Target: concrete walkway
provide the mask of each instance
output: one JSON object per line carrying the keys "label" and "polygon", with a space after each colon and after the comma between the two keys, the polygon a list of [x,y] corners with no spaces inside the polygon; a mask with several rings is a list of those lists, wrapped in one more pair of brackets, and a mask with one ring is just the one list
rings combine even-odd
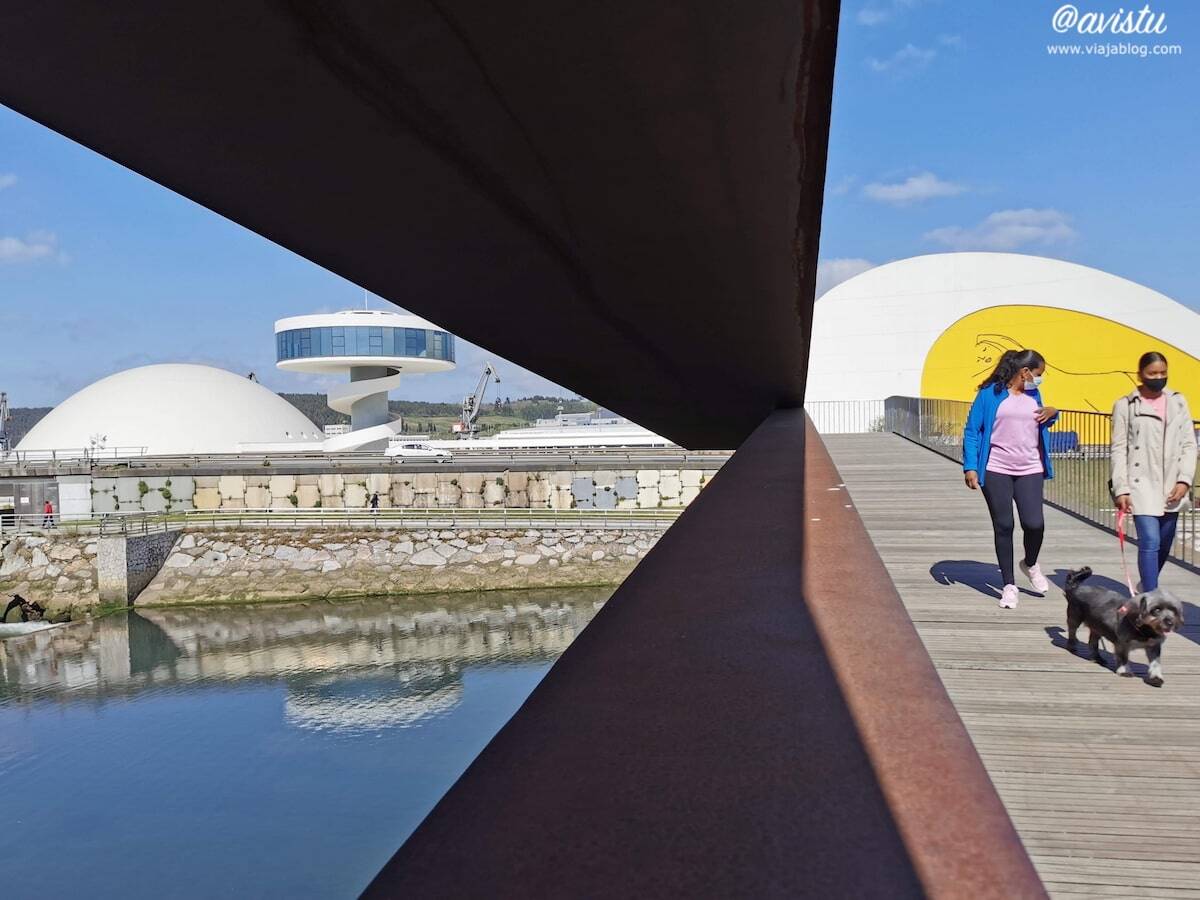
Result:
{"label": "concrete walkway", "polygon": [[[1166,686],[1155,690],[1138,678],[1124,678],[1064,649],[1065,601],[1057,586],[1044,598],[1023,590],[1018,610],[998,609],[999,579],[983,496],[964,488],[958,465],[895,435],[828,435],[824,438],[874,542],[1045,884],[1053,896],[1200,898],[1200,577],[1169,563],[1162,582],[1185,602],[1186,627],[1166,641],[1163,658]],[[1087,564],[1117,589],[1123,580],[1115,537],[1048,507],[1042,568],[1060,586],[1065,570]],[[1144,655],[1133,655],[1135,674],[1145,674]]]}

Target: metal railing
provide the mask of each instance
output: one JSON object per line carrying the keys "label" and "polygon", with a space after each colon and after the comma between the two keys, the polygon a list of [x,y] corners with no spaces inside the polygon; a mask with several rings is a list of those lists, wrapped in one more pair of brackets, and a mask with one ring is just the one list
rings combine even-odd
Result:
{"label": "metal railing", "polygon": [[95,532],[98,527],[98,520],[91,515],[83,516],[60,516],[57,512],[50,516],[40,513],[14,513],[10,508],[2,508],[0,512],[0,537],[7,537],[17,533],[45,533],[66,534],[89,533]]}
{"label": "metal railing", "polygon": [[93,447],[75,448],[67,448],[52,450],[20,450],[0,451],[0,463],[18,464],[87,462],[103,460],[121,460],[145,456],[147,452],[147,447],[125,447],[97,448]]}
{"label": "metal railing", "polygon": [[[1048,503],[1104,528],[1115,530],[1116,512],[1108,487],[1110,468],[1111,415],[1104,413],[1062,410],[1059,419],[1047,433],[1055,477],[1045,483],[1045,498]],[[961,464],[963,432],[971,404],[964,401],[903,397],[891,397],[886,400],[885,430],[903,436]],[[1195,509],[1181,514],[1171,557],[1192,567],[1200,561],[1197,544],[1200,539],[1200,517]]]}
{"label": "metal railing", "polygon": [[173,529],[322,529],[337,528],[360,529],[524,529],[547,530],[581,528],[604,530],[654,530],[666,528],[676,520],[684,508],[622,509],[537,509],[500,507],[476,509],[442,508],[390,508],[374,510],[337,508],[287,509],[191,510],[164,513],[116,512],[64,520],[55,515],[51,521],[41,514],[0,515],[0,534],[41,533],[116,535],[153,533]]}
{"label": "metal railing", "polygon": [[143,453],[125,454],[122,449],[107,451],[101,456],[84,456],[76,451],[15,451],[0,455],[0,471],[9,470],[4,474],[21,475],[30,472],[56,472],[64,470],[161,470],[171,472],[256,471],[273,468],[286,474],[315,471],[361,471],[425,470],[447,468],[458,470],[484,464],[491,470],[505,467],[566,466],[604,468],[648,466],[688,466],[718,467],[732,451],[688,451],[681,448],[640,448],[618,447],[568,448],[504,448],[500,450],[463,447],[444,457],[389,457],[374,451],[250,454],[147,455]]}
{"label": "metal railing", "polygon": [[855,434],[885,431],[885,400],[836,400],[834,401],[809,401],[805,403],[805,410],[820,434]]}

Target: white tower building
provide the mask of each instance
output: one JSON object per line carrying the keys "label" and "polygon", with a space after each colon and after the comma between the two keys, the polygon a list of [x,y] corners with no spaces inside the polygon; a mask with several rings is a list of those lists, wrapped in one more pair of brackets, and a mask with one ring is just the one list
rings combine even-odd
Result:
{"label": "white tower building", "polygon": [[377,310],[348,310],[335,313],[288,317],[275,322],[278,369],[325,374],[349,374],[349,383],[328,390],[328,406],[351,417],[351,432],[326,440],[325,450],[381,449],[392,435],[398,432],[401,424],[388,413],[388,392],[398,387],[402,374],[451,371],[455,366],[454,337],[421,318],[407,314]]}

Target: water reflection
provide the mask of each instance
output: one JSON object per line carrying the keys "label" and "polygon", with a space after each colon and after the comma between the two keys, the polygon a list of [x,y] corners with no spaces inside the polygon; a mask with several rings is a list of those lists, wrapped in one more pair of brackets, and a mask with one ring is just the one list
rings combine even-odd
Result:
{"label": "water reflection", "polygon": [[327,729],[407,725],[452,709],[462,697],[462,670],[469,665],[518,664],[554,660],[592,616],[608,591],[591,591],[564,603],[561,592],[522,591],[518,594],[440,595],[334,604],[139,610],[0,642],[0,698],[17,701],[54,697],[71,700],[202,683],[281,678],[288,686],[287,721],[299,727]]}
{"label": "water reflection", "polygon": [[460,669],[434,666],[398,673],[399,678],[377,677],[353,680],[324,677],[289,693],[285,709],[285,720],[293,726],[316,730],[353,732],[374,730],[387,726],[408,727],[430,717],[449,712],[458,706],[464,697]]}
{"label": "water reflection", "polygon": [[[7,828],[0,828],[0,858],[15,859],[29,846],[69,846],[52,867],[8,867],[0,894],[7,897],[73,896],[82,890],[92,897],[353,896],[361,889],[512,713],[612,591],[604,588],[429,596],[331,604],[141,610],[0,641],[0,781]],[[136,867],[114,850],[111,835],[119,833],[121,845],[138,847]]]}

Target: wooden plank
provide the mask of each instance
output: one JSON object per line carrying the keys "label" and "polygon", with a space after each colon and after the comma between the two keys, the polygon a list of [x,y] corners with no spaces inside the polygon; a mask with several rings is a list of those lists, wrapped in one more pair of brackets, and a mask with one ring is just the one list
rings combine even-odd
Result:
{"label": "wooden plank", "polygon": [[[1167,686],[1155,690],[1137,678],[1122,678],[1062,646],[1066,602],[1057,586],[1044,598],[1023,590],[1017,610],[998,609],[999,581],[987,512],[981,494],[966,491],[957,465],[893,435],[826,436],[825,440],[845,484],[1051,896],[1127,896],[1200,899],[1200,608],[1200,576],[1169,564],[1161,581],[1189,604],[1192,620],[1166,643],[1163,657]],[[1042,569],[1060,585],[1067,570],[1085,564],[1118,586],[1122,580],[1117,544],[1110,534],[1047,507]],[[1144,672],[1145,658],[1135,653],[1134,670]]]}

